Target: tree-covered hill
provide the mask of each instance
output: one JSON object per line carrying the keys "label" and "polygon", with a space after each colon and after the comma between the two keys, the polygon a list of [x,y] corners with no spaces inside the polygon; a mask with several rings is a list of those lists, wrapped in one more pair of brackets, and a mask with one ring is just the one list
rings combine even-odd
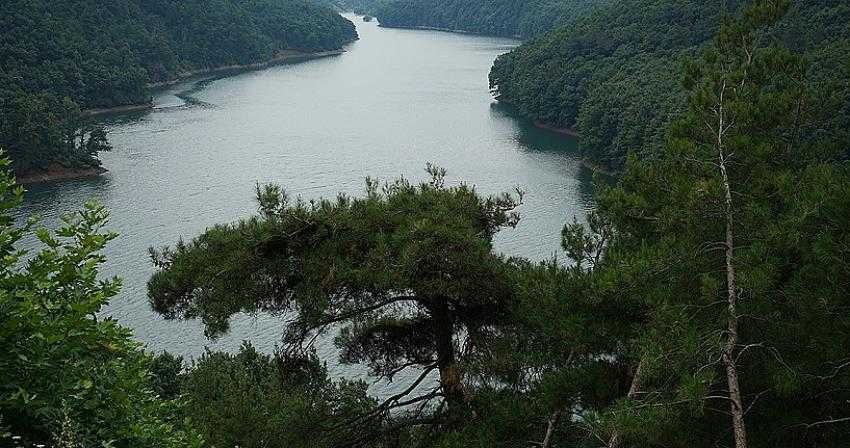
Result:
{"label": "tree-covered hill", "polygon": [[[708,42],[724,16],[736,13],[744,1],[704,2],[692,0],[625,0],[600,7],[571,25],[561,27],[524,45],[497,60],[490,74],[491,86],[499,99],[535,121],[578,131],[584,156],[609,169],[619,170],[629,151],[645,152],[659,145],[672,115],[684,106],[681,85],[683,62],[697,54]],[[847,64],[850,47],[850,6],[839,0],[802,0],[795,2],[787,17],[764,38],[780,40],[791,48],[808,52],[814,63],[807,76],[808,81],[815,83],[830,81],[833,85],[819,90],[846,97]]]}
{"label": "tree-covered hill", "polygon": [[[501,254],[494,244],[501,229],[524,232],[519,213],[523,190],[484,197],[473,185],[449,181],[444,170],[428,164],[425,182],[367,180],[362,194],[307,201],[275,185],[256,186],[257,215],[210,227],[197,237],[149,252],[156,269],[148,284],[149,304],[166,319],[198,319],[210,337],[227,333],[233,316],[262,313],[281,319],[283,336],[274,354],[263,354],[246,342],[237,353],[208,352],[188,364],[171,354],[151,355],[123,327],[100,310],[120,290],[121,280],[102,277],[103,249],[117,235],[107,230],[109,212],[93,201],[50,231],[11,216],[23,197],[0,155],[0,390],[0,446],[30,447],[457,448],[476,447],[671,448],[850,447],[850,192],[847,127],[847,49],[834,2],[788,12],[789,0],[751,0],[679,69],[673,63],[688,51],[650,52],[659,43],[635,42],[640,51],[612,85],[623,86],[664,69],[681,75],[682,108],[671,117],[664,141],[645,158],[630,156],[617,183],[599,183],[593,210],[563,228],[560,254],[541,262]],[[391,396],[370,397],[366,381],[335,380],[317,356],[318,342],[332,336],[338,363],[362,365],[372,377],[392,384]],[[21,249],[28,238],[39,241],[30,251]]]}
{"label": "tree-covered hill", "polygon": [[[208,229],[191,241],[151,252],[158,270],[148,283],[150,303],[166,318],[199,319],[213,336],[227,331],[230,317],[244,312],[293,313],[284,337],[285,352],[301,353],[329,328],[336,329],[340,363],[363,363],[374,376],[408,385],[349,423],[301,425],[296,413],[266,412],[297,435],[305,426],[312,436],[327,428],[351,447],[462,447],[689,448],[850,447],[850,295],[850,166],[844,158],[848,136],[828,118],[846,114],[840,91],[827,81],[847,84],[846,79],[822,77],[817,70],[844,63],[840,45],[824,45],[830,55],[816,57],[793,50],[797,41],[812,49],[810,37],[832,27],[822,18],[791,27],[801,16],[786,16],[788,0],[752,0],[743,12],[725,20],[711,40],[679,71],[673,61],[685,54],[671,51],[665,61],[647,49],[676,46],[684,34],[633,43],[645,53],[632,58],[643,71],[622,76],[617,82],[663,70],[682,73],[681,110],[672,118],[664,143],[652,149],[654,157],[630,158],[616,185],[599,184],[594,211],[563,229],[562,247],[570,263],[554,259],[540,263],[498,255],[491,242],[500,229],[520,224],[514,212],[523,195],[479,196],[471,186],[446,183],[443,170],[430,168],[431,180],[417,185],[404,180],[382,184],[370,179],[363,195],[306,202],[275,186],[257,187],[260,215]],[[267,403],[299,401],[299,387],[279,397],[276,386],[244,387],[245,370],[268,371],[250,352],[233,357],[212,357],[190,375],[187,395],[203,405],[189,408],[190,420],[208,424],[200,431],[219,446],[265,447],[284,438],[274,425],[242,425]],[[229,397],[244,390],[259,398],[242,405]],[[212,436],[229,425],[245,433],[230,438]],[[237,387],[205,378],[232,378]],[[210,392],[212,383],[233,393]],[[329,398],[338,401],[337,387],[330,386]]]}
{"label": "tree-covered hill", "polygon": [[105,142],[98,134],[89,146],[90,132],[82,127],[80,109],[108,107],[146,102],[149,97],[148,84],[172,79],[185,72],[222,66],[250,64],[271,59],[286,49],[308,52],[338,49],[357,37],[353,25],[333,11],[298,0],[74,0],[60,1],[36,0],[11,0],[0,3],[0,120],[0,146],[8,149],[18,174],[46,169],[52,163],[75,165],[97,164],[89,149],[101,148]]}
{"label": "tree-covered hill", "polygon": [[569,23],[587,12],[597,4],[606,2],[606,0],[421,0],[397,0],[377,3],[371,8],[383,26],[396,27],[423,27],[462,31],[483,34],[516,37],[531,37],[549,30],[558,24]]}

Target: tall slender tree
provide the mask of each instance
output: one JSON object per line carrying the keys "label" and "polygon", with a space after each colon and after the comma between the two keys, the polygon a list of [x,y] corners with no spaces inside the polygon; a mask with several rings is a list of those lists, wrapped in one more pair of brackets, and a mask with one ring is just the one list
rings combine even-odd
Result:
{"label": "tall slender tree", "polygon": [[[613,448],[633,439],[649,444],[686,443],[697,447],[728,438],[738,448],[780,441],[785,446],[840,440],[834,436],[805,432],[807,416],[821,415],[826,422],[842,408],[815,409],[809,399],[812,389],[846,390],[847,379],[833,376],[818,383],[808,381],[819,369],[843,367],[846,353],[834,352],[816,356],[799,352],[799,341],[845,332],[850,321],[834,311],[847,306],[846,275],[819,286],[817,296],[801,294],[799,281],[810,277],[825,279],[819,271],[847,271],[849,264],[838,257],[829,268],[822,265],[825,254],[846,253],[846,230],[841,230],[840,217],[846,215],[847,172],[839,157],[848,144],[839,133],[813,124],[810,98],[823,96],[822,86],[806,83],[808,67],[804,59],[777,45],[770,32],[788,8],[788,1],[755,0],[740,17],[725,20],[711,47],[687,71],[688,110],[671,126],[666,147],[660,157],[639,161],[631,159],[620,185],[601,194],[599,211],[612,222],[618,236],[609,265],[618,273],[643,269],[639,300],[645,301],[648,319],[640,337],[631,390],[626,399],[611,411],[614,423],[607,444]],[[782,410],[781,400],[792,401],[799,407]],[[717,432],[718,424],[726,418],[728,432]],[[812,317],[819,316],[820,323],[813,328]],[[820,241],[830,234],[830,243]]]}

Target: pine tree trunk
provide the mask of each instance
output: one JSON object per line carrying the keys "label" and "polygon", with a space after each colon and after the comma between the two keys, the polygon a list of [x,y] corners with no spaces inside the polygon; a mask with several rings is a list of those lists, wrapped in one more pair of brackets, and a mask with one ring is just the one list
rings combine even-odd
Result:
{"label": "pine tree trunk", "polygon": [[457,364],[453,359],[440,364],[439,368],[441,385],[445,399],[450,409],[456,408],[463,403],[464,397],[464,392],[461,373]]}
{"label": "pine tree trunk", "polygon": [[735,442],[735,448],[747,448],[747,440],[743,404],[735,355],[738,342],[738,323],[737,305],[738,297],[736,281],[736,272],[734,260],[734,224],[732,192],[727,170],[727,163],[723,140],[726,127],[723,101],[725,90],[724,84],[718,108],[718,124],[716,146],[724,189],[726,227],[725,236],[725,268],[727,284],[727,305],[728,319],[727,334],[722,357],[726,372]]}
{"label": "pine tree trunk", "polygon": [[[643,374],[642,370],[643,366],[643,361],[641,360],[638,365],[633,376],[630,388],[627,394],[627,398],[631,400],[640,392]],[[607,448],[619,448],[622,444],[622,436],[619,431],[615,430],[608,441]]]}
{"label": "pine tree trunk", "polygon": [[554,431],[555,427],[560,420],[561,415],[562,411],[558,410],[553,413],[550,417],[548,421],[547,429],[542,443],[540,448],[549,448],[551,444]]}
{"label": "pine tree trunk", "polygon": [[734,244],[733,221],[731,194],[724,161],[721,161],[721,170],[724,180],[726,200],[726,228],[725,255],[727,286],[727,300],[728,318],[727,337],[723,355],[723,360],[726,371],[736,448],[747,448],[747,443],[743,412],[743,406],[735,357],[736,348],[738,344],[738,330],[736,273],[734,262]]}
{"label": "pine tree trunk", "polygon": [[437,364],[440,376],[440,383],[445,400],[450,412],[454,413],[463,404],[464,398],[464,390],[462,380],[462,374],[456,360],[453,338],[453,330],[448,308],[444,300],[438,298],[431,312],[434,323],[436,340]]}

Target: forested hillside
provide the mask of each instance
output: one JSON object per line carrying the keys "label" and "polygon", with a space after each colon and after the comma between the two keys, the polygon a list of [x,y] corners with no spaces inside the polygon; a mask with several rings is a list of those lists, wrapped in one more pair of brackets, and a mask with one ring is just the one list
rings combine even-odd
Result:
{"label": "forested hillside", "polygon": [[[848,315],[850,279],[850,173],[843,154],[848,148],[847,133],[831,119],[846,113],[846,77],[809,78],[817,69],[843,64],[846,54],[832,50],[822,58],[806,56],[819,21],[792,28],[802,10],[787,12],[787,1],[756,0],[713,32],[699,5],[683,10],[664,8],[681,26],[661,25],[656,15],[608,17],[611,29],[626,41],[601,32],[583,34],[562,51],[615,54],[645,53],[644,73],[681,72],[682,83],[669,94],[681,108],[672,116],[664,143],[651,148],[654,158],[629,158],[617,185],[599,185],[596,208],[581,222],[565,225],[561,246],[571,263],[555,260],[539,263],[498,255],[491,242],[499,230],[517,226],[521,193],[482,197],[471,186],[446,183],[444,171],[430,167],[431,180],[416,185],[402,179],[382,186],[369,180],[364,195],[307,202],[287,196],[279,186],[258,187],[259,216],[210,228],[198,237],[152,253],[158,270],[148,284],[152,306],[167,318],[201,319],[212,336],[228,331],[231,316],[245,312],[293,312],[283,344],[296,354],[330,328],[339,329],[340,362],[365,364],[372,375],[391,381],[406,370],[408,387],[377,405],[352,424],[338,426],[324,434],[342,434],[353,447],[596,447],[795,448],[847,446],[850,441],[850,319]],[[252,434],[227,443],[260,448]],[[680,67],[684,49],[692,51],[693,60]],[[202,394],[203,403],[223,407],[226,400],[209,400]],[[555,62],[537,69],[556,70]],[[667,62],[652,55],[669,54]]]}
{"label": "forested hillside", "polygon": [[[122,281],[101,276],[104,247],[118,235],[105,230],[110,214],[94,201],[63,220],[55,232],[11,216],[24,195],[0,156],[0,356],[0,446],[30,447],[455,448],[478,447],[671,448],[801,448],[850,446],[850,174],[848,127],[847,8],[837,2],[748,1],[713,30],[695,2],[689,9],[648,8],[645,14],[607,17],[609,27],[631,40],[616,41],[597,21],[587,22],[586,41],[574,35],[557,60],[540,52],[535,70],[556,70],[557,63],[580,62],[600,52],[607,62],[627,61],[615,83],[584,86],[640,96],[640,77],[670,72],[669,117],[645,125],[644,132],[664,128],[664,139],[645,139],[647,158],[631,151],[616,182],[597,185],[592,210],[562,227],[559,255],[540,261],[499,253],[495,241],[501,231],[523,232],[521,189],[485,196],[475,186],[449,180],[444,169],[429,164],[424,181],[366,179],[364,192],[308,201],[275,184],[256,185],[257,215],[206,228],[200,235],[149,251],[155,269],[146,286],[151,307],[165,319],[198,319],[210,338],[230,333],[232,320],[263,313],[280,318],[282,327],[256,337],[266,340],[282,335],[274,354],[264,354],[246,342],[237,353],[208,352],[188,363],[168,353],[153,356],[132,340],[130,331],[102,314],[102,307],[119,292]],[[389,396],[370,396],[367,382],[333,378],[315,352],[331,336],[339,365],[354,364],[393,387]],[[668,11],[681,27],[656,24],[659,11]],[[20,249],[26,239],[39,240],[29,253]],[[520,54],[551,40],[551,36],[528,45]],[[565,69],[560,82],[581,77]]]}
{"label": "forested hillside", "polygon": [[[590,34],[574,47],[644,48],[651,71],[681,73],[676,110],[663,143],[651,147],[653,158],[630,157],[616,185],[599,184],[594,211],[563,228],[562,248],[570,263],[554,259],[538,263],[496,253],[492,241],[500,230],[517,226],[522,193],[481,197],[472,186],[446,183],[445,171],[429,166],[430,180],[417,184],[402,179],[382,185],[368,180],[364,194],[309,202],[289,196],[278,186],[258,187],[259,216],[209,228],[193,240],[151,252],[158,270],[147,283],[152,306],[167,318],[200,319],[211,336],[228,332],[231,317],[244,312],[293,313],[283,338],[286,353],[304,353],[319,334],[335,330],[340,363],[364,364],[373,376],[406,385],[399,393],[374,404],[355,399],[362,416],[319,433],[330,447],[336,435],[353,447],[602,447],[785,448],[840,447],[850,444],[850,316],[845,312],[850,306],[850,173],[846,159],[847,130],[832,119],[846,114],[846,75],[809,78],[817,69],[844,64],[845,53],[831,51],[818,58],[799,51],[810,47],[812,21],[797,29],[784,1],[755,0],[713,32],[707,23],[704,36],[673,27],[664,39],[611,42]],[[236,416],[201,429],[208,439],[259,448],[258,432],[278,441],[274,428],[260,425],[239,438],[221,438],[218,427],[244,428]],[[660,62],[649,53],[704,41],[689,63]],[[229,395],[210,394],[191,380],[187,392],[210,408],[228,409]],[[231,360],[219,360],[202,369],[240,371]],[[255,382],[263,387],[239,389],[274,397],[279,387]],[[276,411],[275,415],[301,429],[299,416]],[[244,404],[235,416],[252,415],[253,405]],[[692,27],[702,16],[693,8]],[[253,369],[269,363],[255,360]]]}
{"label": "forested hillside", "polygon": [[390,0],[374,4],[371,9],[382,25],[392,27],[426,27],[491,35],[515,37],[531,37],[551,29],[558,24],[569,23],[589,11],[595,5],[609,0],[414,0]]}
{"label": "forested hillside", "polygon": [[[708,42],[724,15],[737,13],[742,1],[702,2],[690,0],[626,0],[597,8],[593,13],[571,25],[562,27],[524,45],[497,60],[491,72],[490,83],[499,100],[512,106],[519,112],[543,124],[572,129],[579,133],[582,151],[587,158],[609,169],[620,170],[628,151],[646,152],[659,145],[672,116],[684,106],[681,84],[683,62],[697,54]],[[809,83],[838,82],[846,72],[850,53],[850,6],[840,0],[800,0],[793,3],[790,11],[783,21],[766,32],[766,39],[781,42],[796,50],[808,52],[813,63],[805,77]],[[841,90],[847,95],[846,84]]]}
{"label": "forested hillside", "polygon": [[100,130],[85,127],[80,109],[99,108],[147,102],[149,97],[148,84],[172,79],[184,72],[223,66],[249,64],[271,59],[286,49],[307,52],[338,49],[357,37],[352,24],[329,9],[310,5],[300,0],[76,0],[60,1],[38,0],[10,0],[0,3],[0,68],[0,145],[10,153],[17,173],[27,173],[45,169],[53,163],[65,165],[97,165],[96,152],[108,147]]}

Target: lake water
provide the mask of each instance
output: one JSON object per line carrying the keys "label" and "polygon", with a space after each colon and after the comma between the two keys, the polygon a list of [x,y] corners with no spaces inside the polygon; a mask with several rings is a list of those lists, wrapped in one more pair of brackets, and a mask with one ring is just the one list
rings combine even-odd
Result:
{"label": "lake water", "polygon": [[[527,193],[519,227],[497,236],[498,251],[539,259],[550,257],[558,250],[562,225],[575,216],[582,217],[591,202],[590,173],[578,163],[573,139],[535,128],[496,106],[488,88],[487,74],[495,57],[517,45],[517,41],[428,31],[385,29],[351,16],[361,37],[342,55],[195,83],[185,83],[155,96],[156,109],[145,114],[112,118],[107,124],[113,151],[101,157],[109,172],[100,178],[31,185],[19,215],[38,215],[48,227],[56,223],[60,214],[78,209],[87,199],[98,198],[112,213],[111,227],[121,236],[108,247],[105,274],[122,276],[125,288],[103,313],[118,319],[153,351],[166,350],[192,358],[205,350],[233,350],[245,339],[268,352],[278,343],[283,320],[266,315],[234,317],[231,333],[215,341],[206,340],[199,322],[165,321],[149,309],[145,284],[152,271],[147,248],[175,243],[180,236],[189,239],[215,223],[227,222],[255,214],[254,185],[271,182],[282,184],[288,192],[310,198],[362,191],[366,175],[389,180],[401,175],[414,180],[424,178],[427,161],[447,168],[449,181],[473,184],[482,192],[495,193],[521,186]],[[338,366],[331,342],[322,340],[317,348],[333,375],[358,376],[364,372],[358,366]],[[372,391],[381,396],[389,389],[378,383]]]}

